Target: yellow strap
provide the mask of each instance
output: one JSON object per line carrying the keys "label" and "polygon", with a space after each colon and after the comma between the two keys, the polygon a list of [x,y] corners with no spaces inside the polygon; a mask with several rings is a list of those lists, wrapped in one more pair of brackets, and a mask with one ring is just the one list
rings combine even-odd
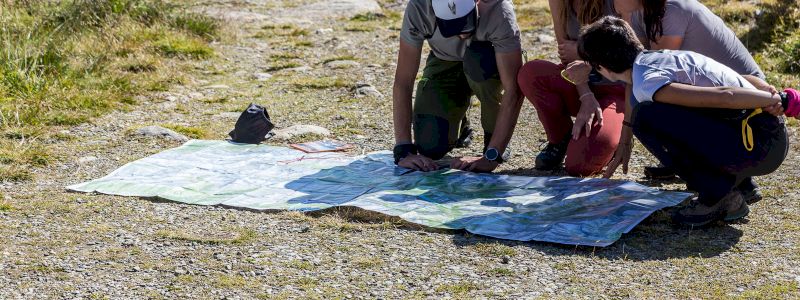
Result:
{"label": "yellow strap", "polygon": [[753,133],[752,129],[748,123],[749,119],[754,116],[763,112],[761,108],[756,109],[748,116],[742,121],[742,139],[744,146],[747,151],[752,151],[754,147],[754,142]]}
{"label": "yellow strap", "polygon": [[561,77],[567,81],[574,85],[577,85],[574,81],[567,77],[566,70],[562,70],[560,73]]}

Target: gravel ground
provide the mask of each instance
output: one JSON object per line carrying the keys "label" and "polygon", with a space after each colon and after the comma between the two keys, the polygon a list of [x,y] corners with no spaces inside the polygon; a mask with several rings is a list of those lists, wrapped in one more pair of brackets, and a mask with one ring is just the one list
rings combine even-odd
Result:
{"label": "gravel ground", "polygon": [[[224,299],[277,298],[351,298],[364,299],[433,298],[797,298],[800,282],[799,213],[800,161],[796,143],[782,169],[759,180],[767,198],[753,206],[748,220],[697,230],[673,228],[664,212],[657,212],[611,247],[597,248],[496,240],[462,232],[426,229],[392,218],[348,207],[309,214],[293,212],[258,212],[216,207],[193,206],[151,199],[69,193],[63,187],[102,176],[126,163],[179,145],[171,140],[134,136],[135,129],[150,125],[177,125],[203,129],[211,139],[223,139],[241,110],[250,102],[264,104],[280,128],[305,123],[329,128],[337,138],[359,144],[352,154],[389,148],[393,144],[391,121],[391,87],[402,3],[382,1],[387,17],[365,22],[304,15],[301,1],[252,1],[218,0],[198,3],[191,8],[226,19],[225,38],[214,46],[218,56],[207,61],[174,60],[162,67],[184,72],[183,84],[166,92],[143,96],[134,110],[117,112],[59,133],[62,138],[46,141],[59,150],[59,163],[35,171],[35,182],[0,184],[7,206],[0,211],[0,296],[10,299],[55,298],[217,298]],[[531,105],[525,104],[512,144],[516,155],[500,172],[530,175],[563,175],[563,172],[538,172],[530,170],[544,136]],[[524,45],[531,58],[554,58],[555,47],[548,28],[524,32]],[[668,189],[685,189],[680,182],[644,182],[641,168],[655,161],[638,145],[630,174],[618,177]],[[358,82],[375,86],[385,97],[358,97],[353,90]],[[356,62],[333,68],[323,64],[334,57]],[[288,62],[309,68],[276,70],[278,65]],[[457,154],[478,154],[480,138],[472,148],[460,150]],[[793,141],[799,138],[797,122],[789,127]],[[255,73],[270,73],[272,77],[260,82]],[[469,114],[477,125],[478,106]]]}

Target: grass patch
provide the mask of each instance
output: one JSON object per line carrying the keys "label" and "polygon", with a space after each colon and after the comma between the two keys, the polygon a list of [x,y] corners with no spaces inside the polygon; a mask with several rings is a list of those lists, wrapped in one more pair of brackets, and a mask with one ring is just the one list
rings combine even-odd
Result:
{"label": "grass patch", "polygon": [[504,268],[494,268],[490,270],[489,269],[488,273],[495,276],[511,276],[515,274],[515,272],[511,270]]}
{"label": "grass patch", "polygon": [[348,81],[334,77],[328,77],[314,78],[305,77],[294,79],[291,83],[292,86],[297,89],[319,89],[342,88],[348,88],[353,85]]}
{"label": "grass patch", "polygon": [[315,269],[315,267],[311,262],[303,260],[293,260],[286,263],[286,266],[294,269],[310,271]]}
{"label": "grass patch", "polygon": [[299,67],[301,66],[299,63],[295,62],[279,62],[269,66],[266,70],[268,72],[272,72],[287,69]]}
{"label": "grass patch", "polygon": [[[207,43],[218,35],[219,26],[214,19],[178,10],[178,6],[161,0],[120,0],[104,1],[74,0],[70,1],[3,1],[0,11],[0,102],[0,127],[7,132],[16,128],[34,129],[44,132],[54,132],[52,127],[71,126],[86,122],[112,109],[125,109],[128,105],[135,104],[134,97],[143,91],[167,89],[173,78],[180,78],[179,70],[158,68],[169,57],[190,58],[208,58],[214,53]],[[31,179],[29,168],[47,165],[51,160],[45,149],[38,154],[29,152],[29,158],[9,157],[6,153],[16,150],[8,143],[0,143],[0,152],[8,165],[2,167],[2,179],[15,181]],[[33,144],[45,146],[37,140]]]}
{"label": "grass patch", "polygon": [[198,127],[186,126],[179,125],[173,124],[169,124],[162,126],[175,131],[193,139],[202,139],[207,138],[211,135],[206,129]]}
{"label": "grass patch", "polygon": [[164,55],[172,57],[190,58],[199,59],[208,58],[212,56],[214,52],[206,43],[196,38],[181,36],[172,36],[170,37],[166,37],[156,43],[156,46],[160,52]]}
{"label": "grass patch", "polygon": [[236,245],[245,244],[255,239],[257,235],[255,231],[244,228],[227,231],[219,232],[216,233],[206,232],[202,235],[200,234],[190,233],[179,230],[160,230],[155,234],[162,238],[205,244],[218,245]]}
{"label": "grass patch", "polygon": [[476,252],[486,255],[495,256],[500,257],[506,255],[514,257],[517,254],[515,249],[509,246],[498,243],[480,243],[472,246]]}
{"label": "grass patch", "polygon": [[371,32],[377,30],[376,26],[368,24],[354,23],[353,24],[349,24],[344,27],[344,30],[350,32]]}
{"label": "grass patch", "polygon": [[552,18],[550,14],[548,1],[544,0],[529,0],[527,1],[523,1],[517,4],[515,8],[518,25],[522,31],[528,31],[538,29],[552,24]]}
{"label": "grass patch", "polygon": [[446,284],[440,285],[435,288],[436,293],[447,293],[459,296],[463,296],[468,293],[479,289],[478,285],[472,282],[459,282],[461,283]]}
{"label": "grass patch", "polygon": [[370,269],[379,267],[383,265],[384,261],[378,257],[360,257],[353,260],[353,264],[358,268],[361,269]]}
{"label": "grass patch", "polygon": [[0,212],[7,212],[13,210],[14,208],[10,203],[5,200],[0,200]]}
{"label": "grass patch", "polygon": [[343,61],[347,60],[352,61],[356,61],[357,59],[355,56],[351,55],[341,55],[339,56],[327,57],[320,62],[320,64],[324,64],[335,61]]}

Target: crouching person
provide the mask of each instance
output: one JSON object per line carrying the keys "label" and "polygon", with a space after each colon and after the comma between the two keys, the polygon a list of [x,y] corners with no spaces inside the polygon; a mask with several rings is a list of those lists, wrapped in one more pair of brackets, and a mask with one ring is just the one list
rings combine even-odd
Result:
{"label": "crouching person", "polygon": [[794,109],[793,90],[785,90],[790,94],[758,90],[753,86],[769,86],[760,82],[755,85],[747,80],[761,80],[754,77],[746,79],[731,69],[709,58],[691,51],[645,51],[631,29],[623,20],[613,17],[606,17],[583,29],[578,45],[579,56],[593,66],[605,77],[611,80],[625,82],[632,91],[632,98],[627,104],[621,142],[606,173],[609,177],[620,164],[627,170],[634,135],[663,164],[674,169],[691,190],[698,192],[698,196],[687,205],[677,209],[673,215],[673,221],[684,225],[703,226],[719,220],[732,221],[746,216],[750,211],[744,197],[752,192],[751,177],[769,174],[781,165],[788,153],[788,138],[783,116],[785,108]]}
{"label": "crouching person", "polygon": [[[400,35],[398,59],[393,91],[393,106],[395,137],[394,157],[397,164],[403,167],[424,171],[431,171],[439,168],[434,161],[441,158],[454,148],[468,146],[472,131],[469,127],[465,117],[470,104],[470,99],[474,94],[481,102],[481,124],[485,135],[484,151],[490,147],[489,141],[497,140],[494,152],[502,154],[517,119],[509,117],[498,123],[502,102],[505,110],[513,108],[519,109],[520,98],[515,76],[521,65],[521,40],[511,0],[411,0],[407,5]],[[422,76],[417,85],[416,94],[412,110],[412,95],[421,57],[421,50],[426,40],[431,49],[426,61]],[[502,155],[497,155],[493,161],[480,161],[476,168],[493,169],[502,159]],[[494,137],[496,123],[500,124],[503,134]],[[504,114],[514,116],[512,111]]]}

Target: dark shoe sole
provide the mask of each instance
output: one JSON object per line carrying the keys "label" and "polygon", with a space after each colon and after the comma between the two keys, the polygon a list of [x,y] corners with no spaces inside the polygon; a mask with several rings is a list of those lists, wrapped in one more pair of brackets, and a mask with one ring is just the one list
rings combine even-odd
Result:
{"label": "dark shoe sole", "polygon": [[748,213],[750,212],[749,208],[747,204],[744,204],[738,209],[734,212],[728,212],[724,218],[723,219],[724,221],[729,222],[737,220],[745,217],[750,214]]}

